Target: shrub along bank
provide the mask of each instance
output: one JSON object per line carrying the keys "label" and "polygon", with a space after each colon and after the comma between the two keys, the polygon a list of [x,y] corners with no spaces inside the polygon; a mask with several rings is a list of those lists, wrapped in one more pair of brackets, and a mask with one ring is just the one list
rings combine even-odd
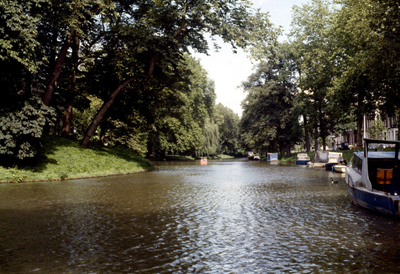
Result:
{"label": "shrub along bank", "polygon": [[56,136],[45,136],[42,143],[43,147],[41,152],[41,156],[37,162],[28,166],[20,166],[6,167],[0,166],[0,182],[46,181],[83,178],[134,173],[150,170],[154,168],[153,164],[148,160],[134,154],[130,151],[107,147],[94,146],[90,148],[82,148],[77,142],[64,138]]}

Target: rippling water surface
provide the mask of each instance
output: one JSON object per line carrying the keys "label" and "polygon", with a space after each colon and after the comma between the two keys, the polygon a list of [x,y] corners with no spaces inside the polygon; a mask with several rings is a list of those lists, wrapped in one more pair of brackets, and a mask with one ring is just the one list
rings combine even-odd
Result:
{"label": "rippling water surface", "polygon": [[[355,207],[351,203],[342,175],[300,166],[271,165],[264,162],[250,162],[246,160],[210,161],[207,166],[201,166],[199,161],[191,162],[158,163],[156,171],[126,176],[47,183],[0,184],[0,273],[282,273],[399,273],[400,249],[398,244],[400,233],[400,221]],[[332,179],[338,183],[332,184]]]}

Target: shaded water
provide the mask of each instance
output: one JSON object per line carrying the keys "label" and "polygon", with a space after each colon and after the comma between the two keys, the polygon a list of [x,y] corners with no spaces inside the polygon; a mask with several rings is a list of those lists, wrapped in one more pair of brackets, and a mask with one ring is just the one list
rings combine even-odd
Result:
{"label": "shaded water", "polygon": [[[157,169],[152,172],[116,177],[46,183],[0,184],[0,273],[252,273],[399,273],[400,250],[398,246],[400,231],[400,221],[355,207],[351,202],[342,176],[327,171],[298,166],[270,165],[264,162],[250,162],[246,160],[210,161],[207,166],[201,166],[199,162],[174,162],[158,163]],[[331,178],[340,183],[331,184]]]}

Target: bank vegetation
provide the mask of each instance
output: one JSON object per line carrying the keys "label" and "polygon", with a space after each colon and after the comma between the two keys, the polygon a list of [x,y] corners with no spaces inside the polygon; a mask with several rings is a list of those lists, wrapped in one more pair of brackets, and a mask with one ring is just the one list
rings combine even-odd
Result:
{"label": "bank vegetation", "polygon": [[[267,14],[254,9],[249,0],[216,1],[212,0],[194,1],[183,0],[171,1],[133,0],[126,1],[68,0],[10,0],[0,3],[0,84],[2,91],[0,106],[0,164],[7,170],[25,167],[40,171],[39,166],[51,158],[40,151],[51,138],[62,137],[72,140],[82,148],[96,148],[97,153],[116,148],[129,151],[138,157],[149,157],[164,159],[166,155],[178,155],[196,158],[221,154],[244,156],[249,149],[261,154],[277,151],[288,158],[295,146],[308,152],[314,149],[325,149],[330,136],[345,134],[350,130],[357,130],[357,146],[361,148],[363,116],[382,119],[386,116],[395,116],[399,126],[400,88],[400,22],[398,1],[346,0],[311,0],[306,4],[293,7],[292,26],[286,41],[281,42],[282,29],[272,24]],[[215,86],[200,62],[191,56],[191,52],[208,53],[212,47],[219,49],[218,44],[209,45],[206,34],[216,37],[231,45],[234,54],[238,48],[243,48],[256,63],[254,71],[242,85],[247,97],[242,103],[243,113],[241,118],[230,109],[216,102]],[[72,174],[85,174],[85,170],[58,166],[47,177],[66,178]],[[88,156],[88,166],[94,165]],[[110,169],[111,174],[119,171]],[[87,165],[82,158],[81,165]]]}

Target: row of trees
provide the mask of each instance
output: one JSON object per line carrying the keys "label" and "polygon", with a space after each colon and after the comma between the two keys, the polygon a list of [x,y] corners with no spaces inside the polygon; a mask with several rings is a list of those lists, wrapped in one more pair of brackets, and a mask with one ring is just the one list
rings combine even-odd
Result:
{"label": "row of trees", "polygon": [[141,155],[171,152],[210,154],[217,150],[232,151],[236,141],[229,129],[233,115],[221,106],[215,106],[215,95],[213,83],[197,61],[190,57],[190,50],[206,54],[209,49],[204,33],[220,37],[235,50],[239,47],[246,49],[254,55],[275,40],[279,32],[270,24],[267,14],[254,10],[249,0],[178,0],[172,1],[140,0],[6,0],[0,3],[0,82],[3,98],[0,103],[0,154],[7,155],[9,159],[24,159],[34,157],[38,150],[43,132],[48,131],[68,137],[79,138],[82,146],[86,147],[94,137],[105,144],[129,147]]}
{"label": "row of trees", "polygon": [[375,117],[376,111],[380,112],[382,117],[386,115],[397,116],[397,127],[400,127],[399,111],[400,107],[400,16],[400,2],[392,0],[375,1],[371,0],[312,0],[308,4],[293,7],[292,28],[287,42],[281,43],[266,53],[262,62],[257,65],[257,70],[243,85],[248,95],[242,103],[244,111],[241,123],[241,133],[246,146],[262,151],[286,151],[290,155],[290,147],[301,142],[309,152],[311,144],[310,140],[314,137],[314,148],[319,149],[319,139],[325,149],[325,141],[329,135],[346,134],[347,130],[357,129],[357,146],[362,147],[362,132],[361,128],[364,115]]}
{"label": "row of trees", "polygon": [[[326,138],[332,134],[341,134],[357,126],[358,134],[358,146],[361,146],[361,123],[363,115],[374,115],[377,109],[386,115],[399,115],[400,32],[399,5],[396,0],[312,0],[306,5],[293,7],[292,28],[287,42],[277,43],[281,31],[269,22],[268,15],[252,9],[250,0],[183,0],[169,1],[147,0],[7,0],[0,3],[0,82],[3,98],[0,102],[0,154],[7,155],[9,159],[27,159],[36,155],[43,132],[47,131],[80,140],[80,144],[86,147],[93,138],[104,144],[129,148],[141,155],[175,153],[206,155],[222,152],[231,153],[237,150],[239,139],[243,148],[255,149],[260,152],[274,150],[289,154],[293,145],[302,143],[308,151],[314,138],[314,147],[318,150],[320,139],[324,148]],[[191,51],[206,53],[209,49],[204,33],[220,37],[235,50],[239,47],[247,49],[250,55],[259,61],[255,71],[243,85],[247,95],[242,104],[244,111],[240,123],[236,114],[221,105],[215,105],[214,85],[198,61],[189,56]]]}

